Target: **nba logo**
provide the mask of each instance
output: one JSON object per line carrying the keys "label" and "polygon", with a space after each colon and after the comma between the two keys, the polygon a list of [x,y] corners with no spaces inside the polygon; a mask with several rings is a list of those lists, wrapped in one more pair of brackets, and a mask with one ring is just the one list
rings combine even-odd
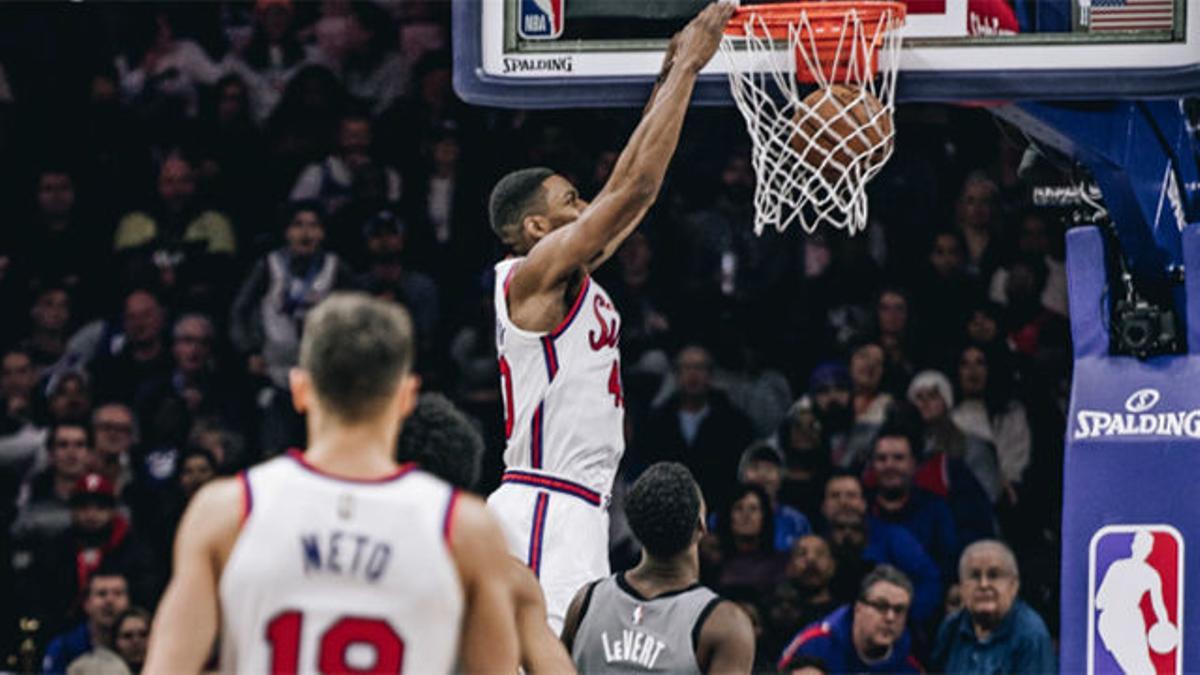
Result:
{"label": "nba logo", "polygon": [[1177,529],[1165,524],[1104,526],[1091,539],[1089,562],[1088,673],[1153,673],[1178,675],[1182,673],[1182,644],[1184,541]]}
{"label": "nba logo", "polygon": [[555,39],[561,36],[563,29],[563,4],[566,0],[520,0],[520,13],[518,19],[518,35],[524,39]]}

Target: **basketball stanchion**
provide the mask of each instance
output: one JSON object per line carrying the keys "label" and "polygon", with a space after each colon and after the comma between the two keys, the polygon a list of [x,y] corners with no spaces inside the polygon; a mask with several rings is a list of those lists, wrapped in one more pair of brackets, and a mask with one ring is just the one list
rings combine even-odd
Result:
{"label": "basketball stanchion", "polygon": [[752,141],[752,161],[756,174],[754,231],[759,234],[769,225],[782,232],[794,221],[810,233],[823,224],[856,233],[867,227],[867,184],[888,160],[893,152],[895,84],[905,7],[901,2],[851,1],[843,2],[791,2],[740,7],[728,23],[720,48],[727,58],[732,96],[745,121]]}

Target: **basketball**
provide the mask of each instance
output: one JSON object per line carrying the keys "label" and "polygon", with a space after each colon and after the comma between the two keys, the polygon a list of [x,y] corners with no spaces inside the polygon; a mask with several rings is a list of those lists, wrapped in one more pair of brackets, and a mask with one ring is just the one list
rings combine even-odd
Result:
{"label": "basketball", "polygon": [[869,151],[868,164],[873,165],[883,160],[891,144],[893,119],[879,99],[864,89],[842,85],[834,85],[827,88],[819,88],[805,97],[792,120],[797,128],[790,140],[791,148],[802,157],[807,166],[820,169],[824,178],[834,184],[848,167],[861,159]]}
{"label": "basketball", "polygon": [[1175,649],[1178,643],[1179,637],[1177,628],[1171,624],[1166,622],[1159,622],[1150,628],[1148,636],[1148,641],[1151,648],[1154,652],[1161,654],[1165,654]]}

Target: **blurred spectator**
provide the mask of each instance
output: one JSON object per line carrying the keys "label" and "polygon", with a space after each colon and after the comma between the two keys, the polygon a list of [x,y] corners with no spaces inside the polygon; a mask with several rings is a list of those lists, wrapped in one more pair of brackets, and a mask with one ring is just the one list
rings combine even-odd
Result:
{"label": "blurred spectator", "polygon": [[52,374],[46,386],[48,419],[49,424],[65,422],[85,423],[92,408],[92,391],[86,373],[74,369],[58,371]]}
{"label": "blurred spectator", "polygon": [[114,648],[131,673],[135,675],[141,672],[145,659],[151,624],[151,616],[144,608],[134,606],[129,608],[118,617],[114,624]]}
{"label": "blurred spectator", "polygon": [[1053,644],[1043,621],[1035,611],[1017,597],[1020,581],[1016,558],[1006,544],[993,540],[982,540],[964,549],[959,566],[959,574],[965,608],[947,618],[938,632],[933,661],[940,671],[951,673],[1007,672],[1018,673],[1055,673],[1057,668]]}
{"label": "blurred spectator", "polygon": [[165,345],[164,332],[166,313],[161,301],[149,291],[139,289],[131,292],[125,298],[123,316],[123,335],[116,353],[99,356],[91,364],[95,385],[96,399],[103,401],[117,401],[132,404],[141,390],[159,377],[169,376],[171,369],[170,354]]}
{"label": "blurred spectator", "polygon": [[1000,352],[987,353],[977,346],[967,346],[961,350],[957,363],[957,382],[961,399],[952,412],[952,419],[963,431],[990,442],[995,446],[1002,480],[1009,500],[1015,503],[1017,496],[1016,486],[1022,482],[1025,471],[1031,460],[1032,437],[1024,406],[1010,395],[1011,375],[996,367]]}
{"label": "blurred spectator", "polygon": [[185,441],[194,420],[199,417],[215,415],[233,424],[248,406],[249,398],[239,395],[237,389],[228,382],[228,375],[217,368],[213,355],[215,329],[209,318],[201,314],[186,314],[175,321],[172,338],[172,370],[147,381],[139,390],[135,403],[144,441],[152,446],[173,445],[177,447]]}
{"label": "blurred spectator", "polygon": [[823,496],[825,484],[832,470],[829,454],[822,438],[822,428],[810,396],[806,395],[797,400],[791,407],[785,420],[776,436],[776,444],[784,451],[784,474],[779,500],[786,504],[793,505],[806,515],[818,513]]}
{"label": "blurred spectator", "polygon": [[871,514],[881,520],[904,527],[912,534],[940,567],[946,580],[953,578],[953,567],[960,551],[954,518],[945,499],[914,485],[913,480],[917,469],[916,442],[906,430],[895,426],[883,427],[875,443],[870,466],[879,484],[871,498]]}
{"label": "blurred spectator", "polygon": [[30,330],[28,335],[20,344],[20,348],[29,354],[40,377],[64,355],[68,338],[70,334],[72,307],[71,298],[64,286],[52,284],[43,287],[37,291],[30,313]]}
{"label": "blurred spectator", "polygon": [[665,313],[666,298],[665,284],[655,283],[654,249],[648,236],[640,230],[635,230],[620,247],[615,256],[616,268],[610,277],[605,278],[604,285],[615,303],[622,311],[621,341],[622,353],[627,362],[634,363],[647,351],[663,349],[671,328],[670,320]]}
{"label": "blurred spectator", "polygon": [[778,667],[781,672],[790,672],[793,659],[805,657],[820,658],[828,672],[879,673],[922,673],[923,669],[910,652],[912,640],[905,626],[913,598],[913,585],[902,571],[885,564],[864,578],[859,594],[851,605],[840,607],[821,621],[806,628],[794,638],[781,657]]}
{"label": "blurred spectator", "polygon": [[752,434],[757,438],[766,438],[777,430],[793,400],[790,384],[783,374],[764,363],[765,340],[738,336],[729,350],[731,367],[719,370],[714,378],[729,397],[732,403],[750,420]]}
{"label": "blurred spectator", "polygon": [[998,186],[993,180],[981,172],[974,172],[968,176],[963,185],[955,206],[955,227],[961,233],[966,244],[966,271],[975,278],[988,281],[999,264],[1002,244],[999,240],[1001,229],[1001,217]]}
{"label": "blurred spectator", "polygon": [[676,357],[676,376],[679,391],[664,403],[651,411],[644,432],[637,438],[639,463],[649,465],[659,461],[677,461],[688,467],[700,486],[706,500],[714,511],[728,508],[736,485],[730,478],[737,476],[740,448],[746,447],[751,439],[749,420],[730,404],[726,396],[711,387],[712,360],[708,350],[693,344],[680,350]]}
{"label": "blurred spectator", "polygon": [[180,460],[179,485],[185,500],[189,501],[203,485],[217,476],[217,463],[215,457],[208,450],[201,448],[192,448],[184,452]]}
{"label": "blurred spectator", "polygon": [[83,602],[83,613],[86,618],[80,625],[61,634],[52,639],[46,649],[42,664],[42,673],[61,674],[66,672],[69,664],[80,656],[98,647],[109,648],[113,646],[112,633],[117,617],[129,608],[128,577],[122,572],[106,567],[98,570],[89,579],[85,587],[86,597]]}
{"label": "blurred spectator", "polygon": [[29,604],[50,627],[58,626],[77,611],[89,586],[89,580],[99,569],[110,568],[120,571],[128,581],[130,594],[140,602],[150,604],[157,600],[161,587],[160,574],[150,551],[132,529],[128,520],[118,512],[119,505],[113,485],[99,474],[91,473],[76,480],[70,499],[70,529],[34,545],[30,563],[17,569],[23,593],[29,595]]}
{"label": "blurred spectator", "polygon": [[751,592],[754,597],[764,597],[784,576],[788,558],[774,547],[774,514],[770,500],[765,491],[756,485],[743,485],[732,492],[733,500],[720,511],[717,523],[717,536],[720,542],[721,558],[716,586],[724,593],[739,589]]}
{"label": "blurred spectator", "polygon": [[[199,88],[204,85],[211,85],[223,74],[221,69],[196,42],[178,37],[171,14],[165,9],[153,12],[152,17],[141,28],[142,35],[137,36],[143,43],[135,59],[140,59],[135,66],[122,68],[121,88],[125,98],[143,111],[143,115],[150,118],[196,117]],[[127,62],[121,60],[118,67]]]}
{"label": "blurred spectator", "polygon": [[[290,192],[292,202],[318,200],[326,217],[332,217],[350,203],[356,176],[363,175],[362,169],[373,163],[372,154],[373,132],[371,118],[361,113],[350,113],[342,116],[339,123],[336,150],[319,162],[308,165],[299,176]],[[388,203],[397,203],[401,196],[401,183],[399,175],[393,168],[384,168],[384,185],[383,198]]]}
{"label": "blurred spectator", "polygon": [[835,455],[834,462],[839,466],[857,468],[862,467],[869,459],[876,435],[883,423],[894,398],[890,394],[881,390],[885,353],[878,344],[869,342],[861,345],[853,351],[850,362],[850,376],[853,388],[852,408],[853,419],[845,452],[840,458]]}
{"label": "blurred spectator", "polygon": [[[417,338],[420,355],[428,357],[439,337],[440,316],[438,286],[426,275],[405,265],[405,249],[409,234],[406,222],[392,209],[384,209],[372,215],[362,227],[362,236],[365,240],[367,252],[367,270],[359,279],[357,285],[380,297],[385,297],[405,305],[412,317]],[[426,359],[418,357],[419,367]]]}
{"label": "blurred spectator", "polygon": [[125,490],[133,481],[131,450],[137,437],[133,413],[129,407],[123,403],[113,402],[98,406],[92,414],[91,425],[94,441],[94,450],[89,470],[100,474],[113,485],[118,495],[123,494]]}
{"label": "blurred spectator", "polygon": [[288,82],[302,66],[316,56],[316,51],[305,47],[297,37],[295,9],[291,0],[260,0],[255,3],[253,35],[245,50],[229,59],[230,68],[239,74],[249,87],[253,104],[253,118],[259,122],[267,119],[280,100]]}
{"label": "blurred spectator", "polygon": [[148,208],[129,212],[120,219],[114,237],[114,250],[123,260],[128,280],[135,284],[165,288],[194,309],[224,298],[228,262],[238,251],[233,225],[225,214],[206,207],[197,199],[196,180],[192,164],[180,155],[171,153],[161,164],[157,181],[157,201]]}
{"label": "blurred spectator", "polygon": [[300,339],[304,320],[309,310],[334,291],[354,286],[352,272],[335,253],[325,251],[322,245],[325,233],[320,206],[311,201],[294,203],[287,209],[284,232],[286,244],[258,261],[241,287],[233,304],[230,320],[230,337],[234,346],[245,359],[250,373],[267,379],[272,387],[265,402],[260,396],[259,405],[266,410],[258,442],[269,453],[279,452],[302,439],[303,430],[300,418],[292,408],[288,384],[288,371],[298,363]]}
{"label": "blurred spectator", "polygon": [[49,466],[32,476],[22,487],[16,501],[18,509],[17,518],[12,527],[13,540],[32,543],[54,537],[69,528],[71,519],[69,504],[76,482],[87,472],[92,445],[92,438],[87,427],[81,422],[68,422],[51,425],[46,435],[46,449],[49,456]]}
{"label": "blurred spectator", "polygon": [[[1046,270],[1046,279],[1039,297],[1040,304],[1046,309],[1064,317],[1068,316],[1067,299],[1067,284],[1063,251],[1063,237],[1050,216],[1042,211],[1030,210],[1023,214],[1018,223],[1016,253],[1017,258],[1033,258],[1041,260]],[[991,278],[989,288],[989,298],[1002,305],[1008,304],[1009,299],[1007,289],[1011,266],[998,268]]]}
{"label": "blurred spectator", "polygon": [[63,166],[51,164],[38,170],[35,187],[36,195],[32,217],[23,226],[12,228],[11,237],[16,261],[21,272],[26,276],[54,284],[58,284],[81,300],[79,307],[86,310],[98,296],[93,285],[104,281],[97,276],[101,260],[95,253],[103,244],[97,224],[85,220],[77,206],[77,190],[73,173]]}
{"label": "blurred spectator", "polygon": [[835,362],[825,362],[815,367],[809,378],[808,389],[813,401],[814,412],[821,428],[823,443],[828,449],[831,460],[839,460],[847,455],[847,446],[854,417],[853,409],[851,405],[851,380],[848,369],[842,364]]}
{"label": "blurred spectator", "polygon": [[793,545],[786,572],[787,579],[775,587],[765,599],[764,603],[767,627],[765,640],[769,643],[769,653],[774,656],[782,652],[788,641],[801,629],[829,614],[838,604],[832,593],[830,586],[836,571],[836,564],[828,543],[823,537],[809,534],[796,540]]}
{"label": "blurred spectator", "polygon": [[874,339],[884,351],[884,370],[881,388],[893,396],[898,397],[903,395],[915,370],[915,365],[920,357],[915,351],[914,332],[910,323],[908,294],[898,287],[885,287],[879,294],[876,303],[875,333]]}
{"label": "blurred spectator", "polygon": [[252,225],[265,219],[262,215],[270,209],[264,202],[272,195],[267,192],[270,175],[261,169],[269,159],[263,134],[252,118],[247,85],[238,74],[227,74],[218,81],[207,101],[193,142],[188,143],[189,150],[198,158],[198,193],[229,213],[238,224],[242,250],[265,250],[264,236],[274,236],[273,228],[268,227],[266,232],[257,231]]}
{"label": "blurred spectator", "polygon": [[777,551],[783,552],[790,551],[794,542],[799,538],[810,533],[812,529],[808,519],[803,513],[790,506],[780,503],[779,495],[782,484],[784,471],[783,457],[779,451],[767,442],[761,441],[753,444],[744,451],[740,460],[738,474],[741,483],[758,486],[768,495],[774,516],[774,538],[773,545]]}
{"label": "blurred spectator", "polygon": [[926,353],[933,355],[943,354],[961,344],[960,336],[963,318],[984,296],[979,281],[968,274],[966,264],[966,245],[962,234],[956,230],[943,230],[935,234],[931,242],[927,263],[919,272],[912,296],[922,327]]}
{"label": "blurred spectator", "polygon": [[402,56],[394,47],[398,33],[390,17],[378,4],[371,2],[356,2],[351,5],[349,21],[346,25],[346,51],[342,59],[337,62],[350,94],[366,103],[373,115],[378,115],[395,99],[402,95],[408,87],[409,69]]}
{"label": "blurred spectator", "polygon": [[5,435],[11,432],[9,428],[14,429],[33,421],[34,413],[37,375],[31,355],[22,349],[14,348],[6,351],[0,359],[0,394],[3,404],[4,428],[0,435]]}
{"label": "blurred spectator", "polygon": [[822,515],[828,529],[828,537],[836,562],[836,572],[830,586],[835,598],[842,602],[852,600],[860,582],[877,564],[891,564],[905,572],[914,583],[915,591],[912,610],[914,619],[920,622],[928,619],[938,607],[941,597],[940,573],[936,564],[919,543],[907,530],[867,515],[867,506],[861,482],[857,475],[843,471],[834,473],[828,481],[822,506]]}
{"label": "blurred spectator", "polygon": [[1046,283],[1046,265],[1042,259],[1034,257],[1024,257],[1011,262],[1006,281],[1008,342],[1015,353],[1032,361],[1038,369],[1049,371],[1050,377],[1065,375],[1070,342],[1068,321],[1065,316],[1044,307],[1041,299],[1042,291]]}
{"label": "blurred spectator", "polygon": [[281,101],[267,122],[268,151],[280,164],[280,172],[271,179],[270,194],[285,193],[292,188],[295,174],[310,162],[318,161],[337,146],[339,121],[347,106],[347,96],[339,80],[328,68],[318,65],[309,65],[301,68],[292,78],[285,89]]}
{"label": "blurred spectator", "polygon": [[[925,444],[922,455],[925,459],[924,463],[939,456],[965,463],[988,496],[990,502],[995,503],[1001,494],[1003,483],[999,470],[994,446],[980,438],[964,433],[952,420],[949,413],[954,404],[953,391],[949,379],[939,371],[927,370],[917,374],[910,383],[907,395],[908,399],[916,408],[923,423]],[[920,485],[922,470],[918,469],[917,481]]]}

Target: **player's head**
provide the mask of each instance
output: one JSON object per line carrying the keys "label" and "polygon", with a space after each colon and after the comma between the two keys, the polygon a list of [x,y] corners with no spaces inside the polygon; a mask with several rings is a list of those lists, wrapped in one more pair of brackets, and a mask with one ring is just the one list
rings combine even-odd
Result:
{"label": "player's head", "polygon": [[558,228],[577,220],[588,204],[579,195],[578,190],[565,178],[544,167],[534,167],[514,171],[501,178],[492,191],[489,201],[489,212],[492,229],[508,250],[523,255],[541,238]]}
{"label": "player's head", "polygon": [[648,555],[661,559],[674,557],[697,543],[704,531],[704,506],[699,488],[688,469],[681,464],[672,462],[660,462],[649,467],[633,484],[625,500],[626,517],[633,532],[641,542]]}
{"label": "player's head", "polygon": [[334,293],[307,314],[300,348],[299,367],[291,371],[290,382],[294,402],[298,411],[310,413],[310,425],[314,422],[312,412],[322,419],[330,418],[343,425],[383,422],[396,425],[410,413],[416,401],[419,379],[411,373],[414,350],[413,327],[407,311],[399,305],[358,293]]}
{"label": "player's head", "polygon": [[407,419],[398,442],[397,460],[401,462],[413,461],[430,473],[460,488],[472,489],[479,477],[484,440],[469,418],[444,396],[435,392],[421,395],[413,412]]}

